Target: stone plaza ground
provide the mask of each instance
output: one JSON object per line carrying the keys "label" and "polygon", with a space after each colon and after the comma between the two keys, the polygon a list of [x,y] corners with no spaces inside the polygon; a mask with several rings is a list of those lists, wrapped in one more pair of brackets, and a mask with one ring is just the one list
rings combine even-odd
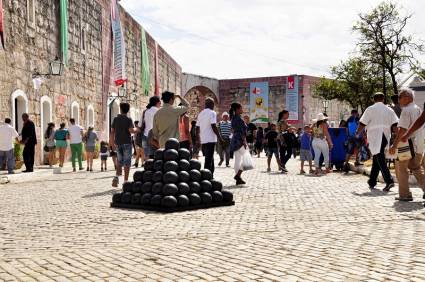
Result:
{"label": "stone plaza ground", "polygon": [[47,170],[30,177],[16,177],[11,183],[0,186],[0,281],[251,281],[425,281],[425,215],[422,200],[422,192],[418,189],[413,190],[416,201],[412,203],[394,202],[395,190],[386,195],[379,191],[369,192],[365,176],[353,174],[346,176],[335,173],[322,177],[304,176],[298,175],[298,161],[290,160],[290,174],[266,173],[265,158],[256,160],[256,170],[245,173],[247,185],[243,187],[233,187],[232,169],[218,168],[215,175],[235,194],[236,206],[169,214],[139,211],[113,209],[109,207],[112,194],[120,190],[110,188],[113,171],[54,175]]}

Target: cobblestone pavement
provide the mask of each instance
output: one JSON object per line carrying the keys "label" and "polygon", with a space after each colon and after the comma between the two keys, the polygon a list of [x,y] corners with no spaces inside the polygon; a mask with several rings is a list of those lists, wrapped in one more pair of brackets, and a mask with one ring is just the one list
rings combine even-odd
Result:
{"label": "cobblestone pavement", "polygon": [[118,189],[110,189],[112,172],[104,173],[99,172],[53,175],[43,179],[0,185],[0,280],[11,281],[101,281],[321,281],[425,281],[425,241],[422,237],[425,232],[425,218],[420,189],[413,189],[417,201],[412,203],[394,203],[395,193],[369,192],[364,176],[351,174],[347,176],[336,174],[320,177],[298,175],[298,161],[291,160],[289,175],[266,173],[265,158],[257,160],[257,170],[244,174],[248,184],[244,187],[233,187],[232,169],[217,168],[216,177],[235,193],[236,206],[170,214],[110,209],[111,196]]}

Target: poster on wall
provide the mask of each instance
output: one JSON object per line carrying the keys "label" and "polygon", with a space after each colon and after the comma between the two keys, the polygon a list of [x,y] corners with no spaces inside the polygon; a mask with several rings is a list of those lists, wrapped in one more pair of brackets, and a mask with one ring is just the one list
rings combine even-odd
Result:
{"label": "poster on wall", "polygon": [[256,123],[266,123],[269,121],[268,114],[269,87],[268,82],[260,82],[256,83],[250,83],[250,116],[251,122]]}
{"label": "poster on wall", "polygon": [[292,75],[294,76],[289,76],[287,79],[286,100],[286,108],[288,112],[289,110],[289,117],[288,122],[290,122],[295,123],[299,121],[299,80],[297,75]]}
{"label": "poster on wall", "polygon": [[120,21],[119,8],[117,0],[112,0],[111,9],[111,16],[113,39],[113,45],[114,77],[114,81],[116,86],[121,86],[127,81],[125,69],[126,55],[126,50],[123,31],[122,30],[121,22]]}

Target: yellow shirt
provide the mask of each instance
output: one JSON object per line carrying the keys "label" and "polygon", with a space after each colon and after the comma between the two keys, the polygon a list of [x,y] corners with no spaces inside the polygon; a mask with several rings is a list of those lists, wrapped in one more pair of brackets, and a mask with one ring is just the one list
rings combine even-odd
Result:
{"label": "yellow shirt", "polygon": [[154,117],[152,133],[154,138],[159,142],[160,148],[164,148],[166,141],[170,138],[174,138],[179,139],[179,121],[181,116],[188,111],[188,105],[182,101],[183,106],[178,106],[176,107],[169,104],[164,104],[162,108],[157,111]]}

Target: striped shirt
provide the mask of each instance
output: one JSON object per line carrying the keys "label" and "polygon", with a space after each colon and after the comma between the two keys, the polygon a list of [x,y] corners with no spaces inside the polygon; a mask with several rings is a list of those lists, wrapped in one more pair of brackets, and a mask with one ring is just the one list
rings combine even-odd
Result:
{"label": "striped shirt", "polygon": [[227,139],[229,139],[231,134],[232,126],[231,128],[231,123],[228,121],[221,121],[219,124],[219,128],[222,138]]}

